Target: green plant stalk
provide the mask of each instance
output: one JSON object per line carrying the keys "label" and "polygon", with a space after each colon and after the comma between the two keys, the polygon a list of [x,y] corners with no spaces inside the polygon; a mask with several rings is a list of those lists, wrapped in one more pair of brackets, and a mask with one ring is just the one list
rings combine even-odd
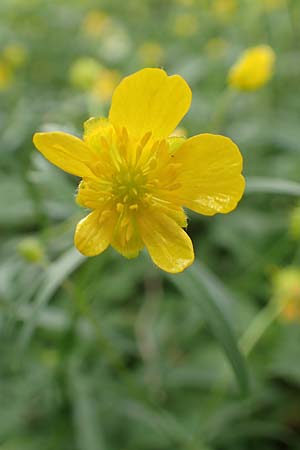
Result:
{"label": "green plant stalk", "polygon": [[244,355],[248,356],[266,331],[281,313],[285,305],[284,301],[279,307],[275,302],[270,302],[257,314],[244,334],[241,338],[239,344],[240,348]]}

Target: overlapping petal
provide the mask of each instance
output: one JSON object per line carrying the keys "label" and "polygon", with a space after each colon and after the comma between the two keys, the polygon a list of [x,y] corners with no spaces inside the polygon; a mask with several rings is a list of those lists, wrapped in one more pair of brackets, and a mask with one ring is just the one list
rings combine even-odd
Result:
{"label": "overlapping petal", "polygon": [[189,109],[191,102],[191,91],[188,85],[183,78],[177,75],[169,76],[162,69],[143,69],[123,79],[116,89],[113,95],[109,118],[113,125],[119,127],[125,127],[130,135],[137,137],[142,137],[146,132],[151,131],[156,139],[164,138],[168,137]]}
{"label": "overlapping petal", "polygon": [[112,246],[120,253],[127,258],[132,258],[137,257],[140,251],[144,246],[144,244],[140,236],[135,216],[124,216],[119,219],[117,224],[115,228],[112,240]]}
{"label": "overlapping petal", "polygon": [[87,145],[80,139],[72,135],[61,132],[49,132],[45,133],[34,133],[33,141],[36,147],[44,156],[47,159],[53,164],[65,171],[71,174],[82,177],[90,177],[94,175],[90,167],[92,167],[95,160],[95,156]]}
{"label": "overlapping petal", "polygon": [[103,145],[101,139],[103,137],[109,142],[111,141],[113,132],[113,127],[111,123],[105,118],[99,117],[101,118],[95,118],[93,117],[89,119],[84,123],[84,134],[83,138],[85,143],[95,152],[99,152],[103,149]]}
{"label": "overlapping petal", "polygon": [[117,218],[113,211],[108,210],[104,211],[100,210],[95,210],[80,221],[77,225],[75,233],[74,242],[76,247],[84,256],[94,256],[101,253],[110,245]]}
{"label": "overlapping petal", "polygon": [[233,210],[242,196],[245,188],[245,180],[241,174],[242,168],[242,157],[238,148],[234,142],[228,138],[220,135],[202,134],[193,137],[187,140],[174,155],[174,162],[181,165],[177,181],[181,186],[176,193],[181,198],[183,205],[199,213],[206,215],[212,215],[216,213],[227,213]]}
{"label": "overlapping petal", "polygon": [[173,219],[162,213],[153,210],[150,214],[143,214],[138,218],[138,222],[141,236],[154,263],[163,270],[170,273],[177,273],[182,271],[193,263],[194,259],[194,254],[192,242],[186,233]]}

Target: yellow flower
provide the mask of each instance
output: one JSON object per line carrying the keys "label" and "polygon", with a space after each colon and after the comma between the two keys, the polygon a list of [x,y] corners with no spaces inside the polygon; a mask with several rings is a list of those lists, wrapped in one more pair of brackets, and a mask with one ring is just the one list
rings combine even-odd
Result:
{"label": "yellow flower", "polygon": [[79,251],[87,256],[97,255],[111,245],[124,256],[129,258],[136,257],[142,248],[146,246],[153,261],[163,270],[173,273],[182,271],[194,261],[194,253],[191,240],[183,229],[188,225],[183,206],[202,214],[228,213],[235,208],[244,191],[244,179],[241,174],[242,158],[238,148],[230,139],[220,135],[202,134],[187,139],[169,136],[191,106],[191,89],[180,75],[169,76],[161,69],[143,69],[123,79],[114,92],[108,119],[102,118],[92,118],[85,122],[83,140],[63,132],[38,133],[34,134],[34,144],[47,159],[65,171],[82,178],[77,195],[77,203],[93,211],[80,221],[75,231],[75,244]]}
{"label": "yellow flower", "polygon": [[246,91],[255,90],[266,84],[272,77],[275,60],[275,54],[271,47],[265,45],[261,45],[249,49],[245,51],[235,65],[229,70],[228,81],[231,86],[239,90],[244,90]]}
{"label": "yellow flower", "polygon": [[80,89],[87,90],[92,87],[99,77],[102,70],[102,66],[96,59],[89,57],[82,57],[75,60],[70,69],[70,80],[74,87]]}
{"label": "yellow flower", "polygon": [[104,12],[100,10],[91,10],[85,15],[82,25],[83,30],[86,34],[92,37],[98,37],[102,35],[107,32],[107,30],[112,26],[112,21],[110,17]]}
{"label": "yellow flower", "polygon": [[160,66],[162,62],[164,55],[164,51],[162,47],[159,43],[151,41],[146,41],[148,42],[145,42],[140,46],[138,50],[138,54],[139,58],[143,65],[158,66]]}
{"label": "yellow flower", "polygon": [[264,5],[266,9],[270,11],[275,10],[281,8],[285,5],[286,0],[263,0]]}
{"label": "yellow flower", "polygon": [[18,249],[19,253],[23,256],[24,259],[30,262],[35,263],[43,261],[45,257],[44,250],[44,249],[40,241],[35,238],[29,238],[31,237],[23,239],[20,243],[19,242]]}
{"label": "yellow flower", "polygon": [[212,4],[212,11],[216,17],[217,16],[221,21],[226,21],[232,18],[235,13],[237,9],[237,4],[236,0],[214,0]]}
{"label": "yellow flower", "polygon": [[25,62],[28,56],[28,53],[26,47],[25,47],[21,44],[13,43],[6,46],[3,51],[3,56],[6,61],[12,66],[16,68],[22,66]]}
{"label": "yellow flower", "polygon": [[277,272],[274,278],[273,283],[274,299],[279,307],[281,311],[281,317],[284,319],[289,321],[300,320],[300,270],[298,267],[294,267],[290,266]]}
{"label": "yellow flower", "polygon": [[198,20],[196,16],[194,14],[190,13],[185,13],[183,14],[179,14],[175,19],[175,21],[173,27],[173,31],[176,36],[181,37],[190,37],[196,34],[198,30]]}
{"label": "yellow flower", "polygon": [[99,98],[103,102],[108,102],[111,98],[113,92],[119,82],[121,77],[118,71],[103,68],[100,73],[99,77],[95,82],[92,90],[92,94],[97,98]]}

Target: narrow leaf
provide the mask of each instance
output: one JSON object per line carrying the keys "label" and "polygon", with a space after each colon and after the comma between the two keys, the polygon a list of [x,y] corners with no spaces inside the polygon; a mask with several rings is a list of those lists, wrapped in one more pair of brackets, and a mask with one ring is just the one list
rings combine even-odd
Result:
{"label": "narrow leaf", "polygon": [[193,266],[179,275],[169,275],[170,281],[175,284],[185,297],[198,303],[208,323],[212,332],[222,348],[230,363],[235,374],[241,390],[243,393],[247,393],[249,389],[249,378],[245,360],[238,347],[237,340],[231,324],[229,308],[231,303],[231,299],[226,289],[218,279],[199,263],[195,262]]}

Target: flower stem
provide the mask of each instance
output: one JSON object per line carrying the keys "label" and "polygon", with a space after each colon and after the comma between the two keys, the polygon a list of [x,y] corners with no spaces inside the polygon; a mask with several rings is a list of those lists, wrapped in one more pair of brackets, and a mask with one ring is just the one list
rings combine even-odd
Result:
{"label": "flower stem", "polygon": [[244,334],[241,338],[239,343],[242,351],[244,355],[248,356],[262,336],[266,331],[269,327],[280,314],[285,304],[278,306],[275,302],[270,302],[257,314]]}

